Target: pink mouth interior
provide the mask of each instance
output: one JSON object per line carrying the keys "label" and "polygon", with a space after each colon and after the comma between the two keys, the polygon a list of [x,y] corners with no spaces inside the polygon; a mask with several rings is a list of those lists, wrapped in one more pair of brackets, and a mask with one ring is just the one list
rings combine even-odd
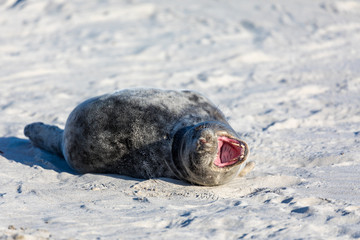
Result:
{"label": "pink mouth interior", "polygon": [[244,155],[245,150],[241,145],[239,141],[224,136],[220,136],[219,138],[218,136],[218,151],[217,156],[214,162],[215,165],[219,167],[223,167],[232,165],[239,161],[240,157]]}

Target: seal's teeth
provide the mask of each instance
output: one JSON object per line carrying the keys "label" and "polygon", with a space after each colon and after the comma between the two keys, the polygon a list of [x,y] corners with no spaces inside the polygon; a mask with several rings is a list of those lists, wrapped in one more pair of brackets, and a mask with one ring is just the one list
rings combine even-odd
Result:
{"label": "seal's teeth", "polygon": [[238,147],[240,146],[240,144],[234,143],[231,144]]}

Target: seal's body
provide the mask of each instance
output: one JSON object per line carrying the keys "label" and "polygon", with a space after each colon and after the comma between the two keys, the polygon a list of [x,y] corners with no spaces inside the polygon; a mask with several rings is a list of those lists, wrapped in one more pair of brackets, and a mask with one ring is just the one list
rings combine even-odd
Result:
{"label": "seal's body", "polygon": [[127,89],[87,100],[75,108],[68,118],[64,131],[56,127],[38,123],[34,123],[26,126],[24,131],[34,145],[64,157],[70,166],[81,173],[93,172],[100,173],[113,173],[140,178],[168,177],[181,179],[200,185],[218,185],[226,183],[236,176],[243,167],[249,151],[247,145],[237,137],[236,132],[232,129],[219,109],[206,98],[198,93],[190,91],[177,91],[153,89]]}

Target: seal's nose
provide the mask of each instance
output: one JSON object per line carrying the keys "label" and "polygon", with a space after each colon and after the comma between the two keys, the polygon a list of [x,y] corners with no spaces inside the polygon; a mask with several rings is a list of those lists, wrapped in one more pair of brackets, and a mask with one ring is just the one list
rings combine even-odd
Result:
{"label": "seal's nose", "polygon": [[199,139],[200,141],[205,143],[206,142],[210,142],[214,139],[216,138],[215,133],[214,131],[208,128],[206,128],[201,131]]}
{"label": "seal's nose", "polygon": [[200,151],[204,151],[209,152],[213,151],[217,148],[217,144],[215,132],[213,130],[209,129],[203,129],[201,132],[197,142],[197,150]]}

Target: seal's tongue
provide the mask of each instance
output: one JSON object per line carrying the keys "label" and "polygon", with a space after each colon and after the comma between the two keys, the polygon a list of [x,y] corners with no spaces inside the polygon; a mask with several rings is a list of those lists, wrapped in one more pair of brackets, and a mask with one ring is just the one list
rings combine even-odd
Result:
{"label": "seal's tongue", "polygon": [[239,141],[223,136],[219,137],[218,138],[218,151],[217,156],[214,162],[214,164],[218,166],[219,167],[223,167],[235,164],[236,162],[240,160],[241,157],[243,157],[245,150],[242,146]]}

